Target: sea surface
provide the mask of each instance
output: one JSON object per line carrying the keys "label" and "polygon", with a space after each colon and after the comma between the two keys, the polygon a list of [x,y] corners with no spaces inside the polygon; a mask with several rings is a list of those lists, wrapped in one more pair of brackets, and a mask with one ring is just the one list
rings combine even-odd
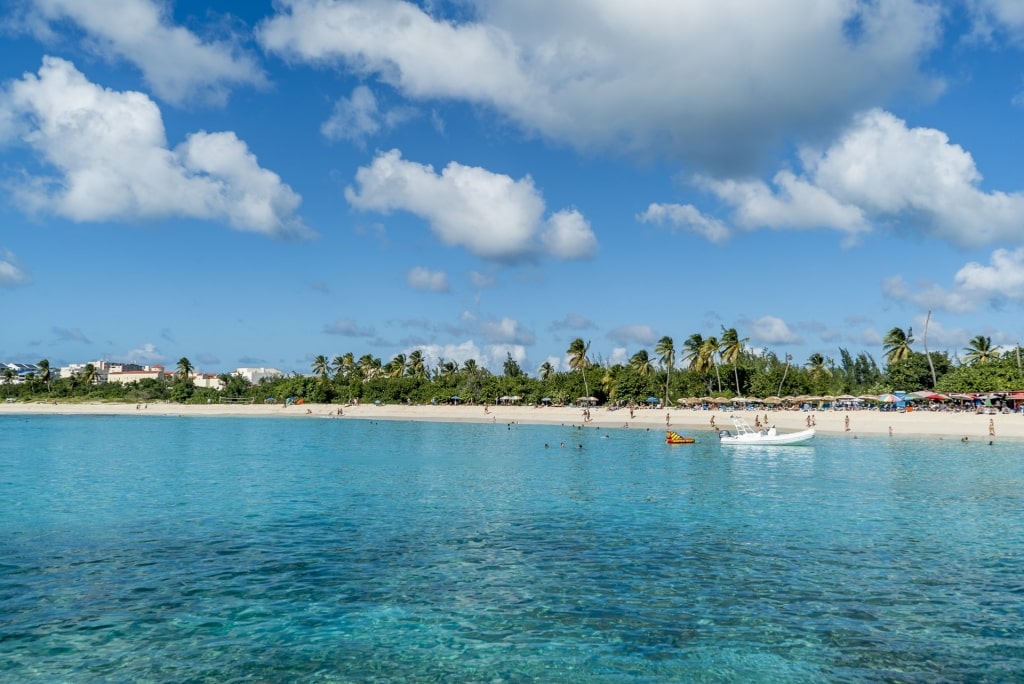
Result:
{"label": "sea surface", "polygon": [[1024,682],[1024,450],[1021,443],[820,436],[814,446],[723,449],[709,432],[695,432],[696,445],[666,446],[663,431],[512,425],[306,419],[44,416],[0,416],[0,682],[149,682]]}

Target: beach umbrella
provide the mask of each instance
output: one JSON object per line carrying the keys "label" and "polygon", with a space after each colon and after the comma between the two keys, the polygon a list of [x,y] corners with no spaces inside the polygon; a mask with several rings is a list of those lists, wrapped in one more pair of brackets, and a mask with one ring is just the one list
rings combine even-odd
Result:
{"label": "beach umbrella", "polygon": [[541,400],[542,403],[551,403],[552,399],[549,397],[543,397]]}
{"label": "beach umbrella", "polygon": [[659,402],[660,400],[656,397],[648,396],[645,400],[646,403],[651,404],[655,404]]}
{"label": "beach umbrella", "polygon": [[461,399],[458,395],[454,395],[450,397],[450,400],[456,403],[457,403],[462,400]]}
{"label": "beach umbrella", "polygon": [[684,404],[689,403],[690,400],[685,398],[678,398],[675,403]]}
{"label": "beach umbrella", "polygon": [[895,403],[901,400],[896,394],[886,393],[887,394],[882,394],[877,397],[877,401],[885,403]]}
{"label": "beach umbrella", "polygon": [[777,404],[782,403],[783,399],[777,396],[769,396],[763,400],[764,403],[773,404]]}
{"label": "beach umbrella", "polygon": [[941,393],[935,392],[923,391],[915,393],[922,399],[925,399],[931,401],[946,401],[950,399],[950,397]]}

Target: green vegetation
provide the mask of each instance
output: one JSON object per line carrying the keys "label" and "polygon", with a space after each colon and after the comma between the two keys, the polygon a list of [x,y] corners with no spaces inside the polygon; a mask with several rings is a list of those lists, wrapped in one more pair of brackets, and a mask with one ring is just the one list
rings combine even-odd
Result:
{"label": "green vegetation", "polygon": [[222,374],[223,390],[196,387],[191,378],[194,368],[188,358],[179,359],[175,373],[160,380],[144,380],[131,384],[97,383],[97,371],[90,363],[74,377],[56,379],[46,359],[37,364],[39,371],[18,384],[9,368],[0,375],[0,395],[20,401],[101,401],[205,403],[225,401],[262,403],[292,400],[321,403],[375,402],[424,404],[457,401],[461,403],[494,403],[499,397],[519,396],[522,403],[539,403],[546,398],[556,404],[568,404],[583,396],[595,396],[600,402],[643,403],[647,397],[664,397],[673,405],[680,398],[714,396],[854,395],[929,389],[941,392],[991,392],[1024,388],[1019,347],[1004,351],[992,346],[990,338],[978,335],[964,348],[962,361],[943,352],[914,352],[912,330],[891,329],[882,345],[887,364],[882,370],[867,352],[854,356],[840,347],[838,361],[816,352],[801,364],[789,355],[751,349],[735,329],[723,329],[721,339],[694,333],[685,340],[676,363],[676,347],[671,337],[662,337],[652,351],[641,349],[624,364],[594,363],[589,357],[590,342],[575,338],[566,351],[568,369],[559,372],[547,361],[533,378],[508,354],[499,376],[470,359],[461,364],[443,359],[429,368],[420,350],[398,355],[386,363],[368,353],[357,359],[351,352],[329,359],[321,354],[312,361],[309,375],[293,375],[254,384],[234,375]]}

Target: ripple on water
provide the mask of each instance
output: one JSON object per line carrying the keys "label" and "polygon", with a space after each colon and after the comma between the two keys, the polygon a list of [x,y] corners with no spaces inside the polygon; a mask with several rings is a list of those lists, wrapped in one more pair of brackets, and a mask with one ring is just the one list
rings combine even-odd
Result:
{"label": "ripple on water", "polygon": [[[1007,681],[1024,672],[1024,586],[1020,573],[1023,468],[1011,445],[974,449],[935,441],[822,439],[810,448],[726,451],[707,438],[685,450],[666,448],[656,432],[583,430],[549,427],[324,421],[41,417],[1,422],[4,500],[17,502],[0,521],[0,680],[25,682],[176,681],[580,681],[806,682],[811,681]],[[585,449],[544,449],[564,441]]]}

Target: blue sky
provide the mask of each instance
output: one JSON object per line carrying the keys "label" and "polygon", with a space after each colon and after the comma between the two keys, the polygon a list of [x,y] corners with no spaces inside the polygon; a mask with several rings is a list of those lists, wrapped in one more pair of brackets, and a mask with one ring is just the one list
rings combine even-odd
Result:
{"label": "blue sky", "polygon": [[258,365],[308,373],[313,356],[371,353],[384,359],[419,348],[433,360],[473,358],[497,371],[509,353],[531,374],[547,359],[562,369],[571,339],[591,340],[591,358],[618,362],[669,334],[680,348],[689,334],[715,335],[732,326],[753,346],[804,361],[814,351],[838,359],[840,347],[882,358],[881,338],[891,327],[913,327],[919,350],[927,311],[929,349],[956,352],[979,333],[1001,346],[1021,341],[1024,266],[1024,6],[1017,0],[914,1],[576,0],[297,0],[259,1],[5,0],[0,38],[0,360],[63,364],[101,359],[173,364],[183,355],[207,373]]}

